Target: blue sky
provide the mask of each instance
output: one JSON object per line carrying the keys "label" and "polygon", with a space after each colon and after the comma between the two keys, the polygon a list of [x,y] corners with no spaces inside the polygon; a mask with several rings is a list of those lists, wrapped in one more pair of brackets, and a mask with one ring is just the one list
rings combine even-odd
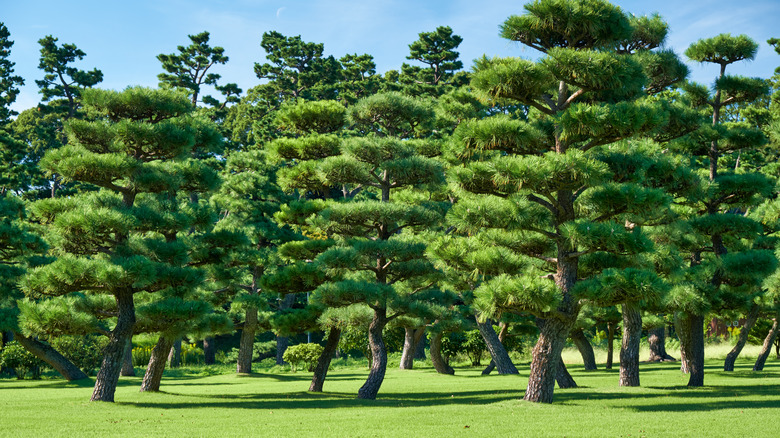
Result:
{"label": "blue sky", "polygon": [[[349,53],[368,53],[374,56],[379,73],[399,67],[408,53],[408,44],[415,40],[419,32],[432,30],[441,25],[449,25],[464,40],[459,49],[466,68],[470,68],[474,59],[482,55],[536,57],[538,52],[498,37],[498,26],[510,15],[523,13],[523,1],[473,0],[428,1],[398,0],[168,0],[102,1],[1,0],[0,20],[6,24],[14,41],[11,58],[16,63],[15,71],[27,81],[13,109],[20,110],[34,106],[40,99],[35,81],[44,75],[37,69],[39,53],[38,39],[49,34],[59,38],[59,43],[74,43],[88,55],[76,65],[84,69],[99,68],[104,74],[103,88],[121,89],[129,85],[156,86],[160,65],[155,56],[161,53],[173,53],[178,45],[189,45],[187,35],[209,30],[212,45],[224,47],[231,61],[214,69],[223,77],[222,82],[236,82],[245,90],[259,83],[253,72],[254,62],[265,62],[265,54],[259,44],[263,31],[275,30],[287,35],[301,35],[305,41],[324,43],[326,53],[339,57]],[[766,42],[769,37],[780,37],[780,0],[704,0],[664,1],[614,1],[627,12],[639,15],[657,12],[671,25],[667,46],[681,54],[691,42],[721,33],[746,34],[760,44],[756,61],[729,68],[730,73],[769,78],[780,63],[780,58]],[[716,66],[691,63],[692,79],[709,85],[717,72]]]}

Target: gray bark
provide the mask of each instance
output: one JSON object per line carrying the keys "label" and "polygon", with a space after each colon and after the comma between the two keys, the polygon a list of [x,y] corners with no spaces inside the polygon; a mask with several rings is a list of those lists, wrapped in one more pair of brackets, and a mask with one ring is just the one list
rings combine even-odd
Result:
{"label": "gray bark", "polygon": [[640,386],[639,369],[639,350],[641,335],[642,322],[640,309],[637,303],[622,303],[623,325],[623,332],[621,349],[620,354],[620,369],[619,386]]}
{"label": "gray bark", "polygon": [[477,319],[477,326],[484,340],[492,359],[496,366],[497,370],[500,375],[509,374],[518,374],[518,370],[513,363],[506,350],[494,330],[490,321],[480,322]]}
{"label": "gray bark", "polygon": [[582,357],[584,365],[584,369],[588,371],[597,369],[594,351],[590,343],[584,333],[582,329],[577,329],[570,332],[570,337],[580,353]]}
{"label": "gray bark", "polygon": [[129,377],[135,376],[135,371],[133,366],[132,349],[132,342],[129,338],[125,352],[122,367],[120,372],[120,376],[124,376]]}
{"label": "gray bark", "polygon": [[777,336],[780,327],[778,323],[780,321],[780,317],[777,317],[773,320],[773,324],[764,341],[762,347],[761,351],[759,355],[753,368],[753,371],[762,371],[764,367],[766,361]]}
{"label": "gray bark", "polygon": [[737,342],[730,352],[728,353],[724,362],[724,371],[734,371],[735,362],[747,341],[749,333],[758,318],[759,312],[759,305],[753,304],[741,329]]}

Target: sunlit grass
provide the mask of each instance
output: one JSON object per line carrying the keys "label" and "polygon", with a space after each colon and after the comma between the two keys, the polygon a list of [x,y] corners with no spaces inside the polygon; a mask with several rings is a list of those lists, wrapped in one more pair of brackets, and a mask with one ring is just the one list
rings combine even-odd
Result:
{"label": "sunlit grass", "polygon": [[[780,400],[780,364],[772,355],[764,372],[752,373],[752,359],[740,358],[734,373],[721,372],[721,360],[708,360],[704,388],[686,389],[687,377],[679,372],[679,363],[645,364],[640,365],[642,388],[618,388],[617,362],[612,370],[585,371],[573,361],[568,365],[580,388],[556,391],[554,405],[541,405],[521,402],[528,375],[528,363],[520,363],[520,376],[480,376],[481,368],[457,367],[455,376],[440,375],[418,362],[415,370],[406,371],[390,368],[377,401],[356,400],[355,396],[367,373],[365,366],[338,367],[330,373],[322,394],[307,393],[311,373],[263,372],[246,376],[231,374],[209,375],[228,370],[221,367],[206,369],[193,367],[169,373],[163,381],[161,394],[139,393],[140,377],[121,379],[114,404],[88,402],[92,382],[68,383],[61,380],[26,381],[0,380],[0,436],[286,436],[397,436],[444,437],[453,435],[506,436],[771,436]],[[716,354],[710,347],[708,355]]]}

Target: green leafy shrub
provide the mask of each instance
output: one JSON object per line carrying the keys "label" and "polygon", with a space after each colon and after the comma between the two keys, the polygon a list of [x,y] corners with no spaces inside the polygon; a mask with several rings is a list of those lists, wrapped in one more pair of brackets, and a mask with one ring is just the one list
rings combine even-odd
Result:
{"label": "green leafy shrub", "polygon": [[291,364],[293,372],[305,366],[308,371],[313,371],[319,357],[322,353],[323,347],[318,344],[312,343],[307,344],[300,344],[293,346],[287,348],[283,355],[283,359]]}
{"label": "green leafy shrub", "polygon": [[45,363],[29,352],[18,342],[13,341],[6,344],[0,354],[0,366],[2,366],[13,369],[17,376],[17,379],[22,380],[29,373],[32,379],[40,379],[41,369]]}
{"label": "green leafy shrub", "polygon": [[103,358],[103,351],[109,340],[105,336],[91,335],[87,336],[61,336],[51,340],[51,345],[64,356],[88,375],[93,375],[94,370],[100,366]]}
{"label": "green leafy shrub", "polygon": [[486,347],[484,340],[479,331],[475,329],[465,332],[465,340],[462,347],[464,353],[468,356],[471,361],[472,366],[481,366],[481,360]]}

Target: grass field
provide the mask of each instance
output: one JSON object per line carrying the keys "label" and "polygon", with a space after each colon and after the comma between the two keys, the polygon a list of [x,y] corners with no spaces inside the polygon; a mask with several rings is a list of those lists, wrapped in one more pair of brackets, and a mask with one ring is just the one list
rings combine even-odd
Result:
{"label": "grass field", "polygon": [[[679,372],[679,363],[641,364],[642,388],[618,388],[618,369],[586,372],[577,364],[568,365],[580,388],[556,391],[554,405],[531,404],[521,401],[528,374],[527,362],[520,364],[520,376],[480,376],[480,368],[457,368],[455,376],[438,375],[429,367],[406,371],[391,367],[376,401],[361,401],[354,398],[368,371],[363,366],[338,367],[329,374],[323,394],[307,393],[310,373],[260,373],[242,376],[231,374],[208,374],[227,371],[227,367],[174,371],[179,376],[164,378],[161,393],[139,393],[140,377],[121,379],[114,404],[88,402],[93,382],[70,383],[60,380],[24,381],[0,380],[0,436],[52,437],[57,436],[318,436],[351,437],[398,436],[441,437],[453,436],[508,437],[518,436],[541,437],[621,436],[626,437],[689,436],[719,436],[728,437],[777,436],[780,423],[780,363],[772,358],[763,372],[753,373],[749,350],[732,374],[721,372],[722,360],[708,359],[704,388],[686,389],[687,377]],[[563,357],[574,356],[568,350]],[[718,355],[708,351],[710,358]]]}

